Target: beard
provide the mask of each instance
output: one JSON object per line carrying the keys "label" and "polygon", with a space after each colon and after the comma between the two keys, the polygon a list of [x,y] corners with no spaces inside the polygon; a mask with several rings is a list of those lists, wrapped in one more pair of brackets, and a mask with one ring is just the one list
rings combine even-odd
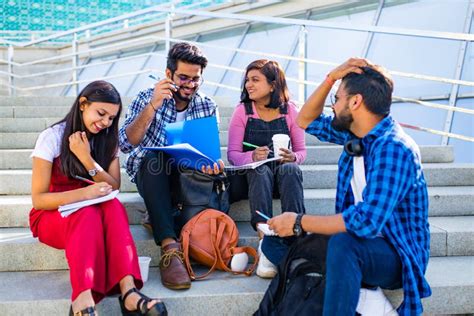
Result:
{"label": "beard", "polygon": [[350,127],[353,121],[353,116],[347,109],[343,111],[338,115],[334,112],[334,117],[332,121],[331,120],[331,125],[335,130],[340,131],[350,131]]}
{"label": "beard", "polygon": [[190,102],[196,93],[197,91],[197,89],[195,89],[193,93],[191,95],[187,96],[185,96],[181,95],[180,90],[180,89],[177,90],[179,91],[173,92],[174,97],[180,101]]}

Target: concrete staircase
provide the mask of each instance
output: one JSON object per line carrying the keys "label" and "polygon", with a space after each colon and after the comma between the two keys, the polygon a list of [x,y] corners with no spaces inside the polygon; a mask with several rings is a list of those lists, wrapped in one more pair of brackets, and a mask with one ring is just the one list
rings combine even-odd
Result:
{"label": "concrete staircase", "polygon": [[[46,97],[36,98],[26,97],[8,98],[4,97],[0,101],[0,315],[65,315],[69,307],[70,289],[66,260],[63,252],[41,244],[31,236],[28,226],[28,214],[31,207],[30,191],[31,173],[31,161],[29,157],[38,133],[64,116],[73,102],[72,98]],[[426,178],[429,186],[431,237],[431,256],[427,276],[433,290],[433,296],[424,300],[425,314],[474,314],[474,164],[455,164],[452,147],[432,146],[421,146]],[[218,272],[206,281],[194,282],[190,290],[182,292],[171,291],[161,285],[157,269],[159,252],[150,234],[139,224],[145,205],[123,171],[120,198],[126,207],[139,254],[153,257],[150,278],[143,290],[146,294],[164,299],[171,315],[250,315],[257,307],[269,282],[256,277],[241,277]],[[304,172],[305,202],[308,214],[330,214],[334,212],[337,162],[342,147],[320,142],[312,137],[307,137],[308,157],[302,168]],[[232,205],[230,214],[237,222],[240,232],[240,244],[256,246],[257,240],[256,233],[250,228],[248,202],[243,201]],[[227,142],[227,129],[234,101],[221,98],[217,100],[221,107],[221,143],[224,158]],[[100,315],[120,315],[116,297],[108,297],[99,306]],[[400,302],[402,291],[386,292],[394,304]],[[276,213],[280,212],[280,202],[274,201]],[[126,108],[130,100],[123,101]]]}

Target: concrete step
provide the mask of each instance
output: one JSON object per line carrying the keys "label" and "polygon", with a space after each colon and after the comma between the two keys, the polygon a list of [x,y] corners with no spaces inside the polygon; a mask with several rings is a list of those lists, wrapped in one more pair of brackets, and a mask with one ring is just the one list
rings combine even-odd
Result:
{"label": "concrete step", "polygon": [[[0,271],[17,271],[50,270],[67,269],[67,264],[63,252],[40,243],[31,234],[29,228],[0,228]],[[431,256],[474,256],[474,216],[465,216],[463,217],[441,217],[435,219],[435,223],[431,227]],[[131,229],[137,248],[138,254],[152,257],[151,266],[157,266],[159,262],[159,248],[155,245],[151,233],[140,225],[131,225]],[[237,222],[240,234],[239,245],[247,245],[257,248],[258,238],[248,222]]]}
{"label": "concrete step", "polygon": [[[6,96],[2,96],[0,100],[0,107],[40,107],[44,108],[49,106],[64,107],[68,109],[71,107],[75,100],[75,97],[51,96],[50,97],[38,96],[33,97],[29,96],[23,97],[19,96],[15,97]],[[225,107],[234,108],[238,101],[232,98],[224,96],[212,96],[213,100],[217,103],[219,107]],[[122,97],[122,105],[126,111],[129,105],[133,101],[134,97]]]}
{"label": "concrete step", "polygon": [[[254,275],[250,277],[236,276],[220,271],[215,272],[206,280],[193,282],[191,289],[184,291],[172,291],[162,286],[157,268],[151,268],[149,278],[142,291],[150,297],[158,297],[164,301],[170,315],[251,315],[257,308],[270,282]],[[68,271],[42,271],[38,272],[0,272],[0,278],[7,286],[0,287],[0,308],[3,316],[30,315],[65,315],[69,310],[71,290]],[[423,300],[424,315],[457,314],[466,314],[474,312],[473,304],[474,298],[474,275],[471,270],[474,265],[474,257],[439,257],[430,259],[426,275],[432,289],[432,296]],[[121,315],[116,296],[105,298],[98,306],[99,315],[109,316]],[[402,290],[384,291],[395,307],[401,301]]]}
{"label": "concrete step", "polygon": [[[30,157],[33,149],[4,149],[0,151],[0,170],[5,169],[30,169],[32,166],[32,160]],[[320,164],[337,164],[341,153],[343,149],[342,146],[322,146],[307,146],[307,157],[304,163],[305,165]],[[442,146],[434,145],[432,146],[424,146],[420,147],[422,159],[422,163],[446,163],[453,162],[454,159],[453,146]],[[221,156],[226,164],[228,164],[227,158],[227,147],[221,147]],[[120,152],[120,160],[122,165],[125,163],[127,155]]]}
{"label": "concrete step", "polygon": [[[474,187],[470,186],[461,186],[457,187],[428,187],[429,199],[429,216],[433,217],[440,216],[463,216],[474,215]],[[28,215],[32,207],[30,195],[18,195],[16,196],[0,196],[0,227],[28,227]],[[329,215],[334,213],[335,197],[336,189],[306,189],[304,193],[306,211],[308,214],[323,215]],[[146,210],[143,200],[138,193],[120,193],[118,198],[126,207],[130,224],[141,224],[143,215]],[[250,221],[250,216],[248,200],[242,200],[231,205],[230,216],[235,220],[241,222]],[[281,213],[281,205],[280,200],[273,200],[273,210],[275,215]]]}
{"label": "concrete step", "polygon": [[[474,165],[470,164],[438,163],[440,164],[425,164],[424,167],[425,178],[429,186],[474,186]],[[325,189],[336,188],[337,165],[302,165],[301,168],[303,172],[303,185],[305,189]],[[0,170],[0,195],[15,195],[30,194],[31,178],[31,170]],[[129,180],[124,168],[121,172],[122,181],[121,186],[121,192],[136,192],[136,186]]]}
{"label": "concrete step", "polygon": [[[0,106],[0,118],[35,118],[64,117],[69,111],[71,107],[72,103],[65,105],[53,105],[31,106],[28,105],[20,106],[15,105],[13,106],[10,105]],[[231,117],[234,111],[234,106],[219,106],[219,116],[223,118],[227,117]],[[128,108],[128,105],[125,105],[121,113],[121,118],[124,118]]]}
{"label": "concrete step", "polygon": [[[67,269],[67,263],[65,258],[64,251],[55,249],[40,243],[37,239],[32,237],[29,228],[0,228],[0,257],[2,257],[0,265],[0,271],[23,271],[46,270],[58,270]],[[139,256],[150,256],[152,259],[151,266],[159,266],[160,251],[154,242],[151,232],[140,225],[131,225],[130,227],[137,249]],[[258,237],[249,224],[242,222],[238,224],[240,234],[239,245],[250,245],[256,248]]]}
{"label": "concrete step", "polygon": [[[62,117],[44,117],[22,118],[24,117],[16,118],[4,118],[0,117],[0,132],[40,132],[57,122],[64,118]],[[229,117],[221,117],[219,126],[220,130],[228,130],[229,123],[231,118]],[[124,113],[119,121],[120,127],[124,122]]]}
{"label": "concrete step", "polygon": [[[424,173],[428,186],[474,186],[474,164],[440,163],[433,164],[428,163],[424,165]],[[302,165],[301,168],[303,172],[303,185],[305,189],[327,189],[336,188],[337,172],[337,165]],[[0,195],[17,195],[30,194],[31,180],[31,170],[0,170]],[[136,186],[129,180],[124,168],[121,172],[122,181],[121,186],[121,192],[136,192]]]}
{"label": "concrete step", "polygon": [[[2,132],[0,135],[0,149],[33,149],[35,145],[39,132]],[[316,137],[308,134],[305,134],[306,145],[331,145],[331,144],[319,141]],[[228,142],[228,131],[222,131],[219,133],[220,143],[221,146],[227,146]]]}

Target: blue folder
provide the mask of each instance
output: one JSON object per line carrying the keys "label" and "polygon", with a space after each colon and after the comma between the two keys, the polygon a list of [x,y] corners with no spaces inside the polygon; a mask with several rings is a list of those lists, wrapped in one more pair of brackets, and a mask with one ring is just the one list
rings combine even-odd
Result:
{"label": "blue folder", "polygon": [[212,165],[221,159],[220,149],[219,132],[216,116],[167,124],[165,128],[168,144],[168,146],[160,147],[145,147],[145,149],[152,150],[159,150],[168,154],[174,159],[174,163],[178,166],[200,170],[202,166]]}

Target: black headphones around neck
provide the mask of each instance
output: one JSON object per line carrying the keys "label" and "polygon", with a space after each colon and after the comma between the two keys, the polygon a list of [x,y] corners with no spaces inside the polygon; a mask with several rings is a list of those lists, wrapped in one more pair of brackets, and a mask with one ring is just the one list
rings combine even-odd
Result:
{"label": "black headphones around neck", "polygon": [[348,155],[353,156],[362,156],[363,154],[364,147],[363,146],[362,140],[358,138],[354,138],[347,141],[344,145],[344,150]]}

